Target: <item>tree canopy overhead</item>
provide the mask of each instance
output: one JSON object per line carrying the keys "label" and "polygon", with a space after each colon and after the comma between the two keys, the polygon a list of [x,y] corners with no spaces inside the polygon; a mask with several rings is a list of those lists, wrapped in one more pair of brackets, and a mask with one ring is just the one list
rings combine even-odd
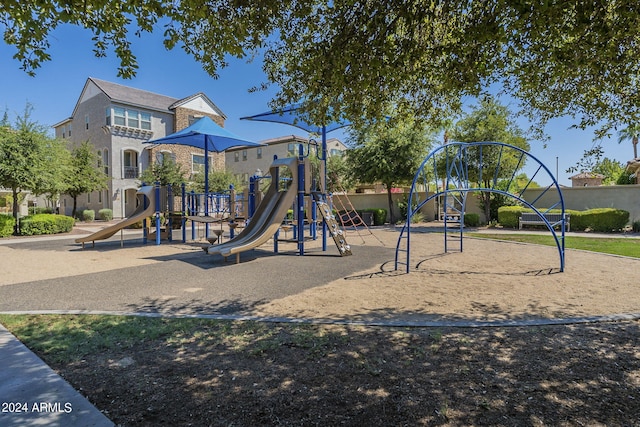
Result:
{"label": "tree canopy overhead", "polygon": [[567,2],[563,1],[459,0],[436,2],[424,0],[333,0],[263,0],[258,2],[243,0],[134,0],[125,2],[110,0],[63,1],[59,0],[3,0],[0,23],[4,28],[4,41],[16,47],[15,57],[30,74],[48,59],[50,32],[63,22],[93,30],[96,55],[102,56],[112,49],[121,61],[120,76],[132,77],[138,65],[131,49],[129,27],[136,35],[164,24],[165,48],[183,47],[214,77],[230,56],[247,59],[258,51],[265,53],[263,67],[269,81],[280,87],[273,108],[302,101],[317,122],[346,115],[351,120],[381,118],[390,104],[432,121],[442,119],[458,109],[464,96],[479,96],[486,88],[499,86],[519,101],[524,112],[540,123],[557,116],[572,114],[583,127],[604,122],[606,126],[638,122],[640,101],[637,52],[640,44],[640,2],[629,0]]}

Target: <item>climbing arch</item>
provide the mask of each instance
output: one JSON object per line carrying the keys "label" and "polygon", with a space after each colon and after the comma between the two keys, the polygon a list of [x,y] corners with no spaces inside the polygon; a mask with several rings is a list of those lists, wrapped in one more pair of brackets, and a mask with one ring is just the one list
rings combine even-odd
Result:
{"label": "climbing arch", "polygon": [[[410,270],[411,260],[411,230],[412,218],[427,203],[434,199],[440,201],[439,210],[443,213],[444,229],[444,252],[454,250],[451,245],[455,245],[455,250],[462,252],[463,248],[463,231],[467,194],[481,192],[497,193],[513,198],[537,214],[555,239],[559,257],[560,271],[564,271],[565,261],[565,231],[566,221],[564,199],[556,179],[546,166],[535,157],[521,148],[498,142],[479,142],[469,143],[453,142],[439,147],[431,152],[423,161],[413,179],[409,196],[407,218],[397,241],[394,266],[396,271],[404,264],[407,274]],[[510,192],[511,188],[517,178],[517,174],[529,160],[538,168],[518,193]],[[538,175],[550,179],[552,183],[541,191],[533,200],[527,201],[524,197],[531,184]],[[545,215],[552,210],[560,213],[560,221],[550,222]],[[422,201],[419,196],[421,192],[427,195]],[[542,203],[542,196],[544,196],[544,207]]]}

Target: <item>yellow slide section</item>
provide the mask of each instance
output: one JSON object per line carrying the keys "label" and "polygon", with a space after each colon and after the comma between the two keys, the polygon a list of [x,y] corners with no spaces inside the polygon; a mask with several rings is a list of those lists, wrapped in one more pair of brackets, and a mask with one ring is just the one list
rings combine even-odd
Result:
{"label": "yellow slide section", "polygon": [[208,254],[219,254],[225,257],[236,254],[238,262],[240,253],[257,247],[265,243],[275,234],[293,203],[297,193],[297,158],[276,159],[270,167],[270,175],[275,177],[275,169],[283,166],[290,169],[292,176],[291,184],[288,189],[279,191],[279,182],[272,180],[268,190],[249,223],[238,236],[227,242],[217,245],[210,246],[207,250]]}
{"label": "yellow slide section", "polygon": [[[138,190],[136,195],[138,199],[139,203],[137,208],[131,216],[113,225],[107,227],[103,229],[85,237],[77,238],[74,242],[83,244],[87,242],[94,242],[98,240],[103,240],[113,236],[116,233],[122,229],[155,214],[155,186],[144,186]],[[145,198],[147,207],[145,210]]]}

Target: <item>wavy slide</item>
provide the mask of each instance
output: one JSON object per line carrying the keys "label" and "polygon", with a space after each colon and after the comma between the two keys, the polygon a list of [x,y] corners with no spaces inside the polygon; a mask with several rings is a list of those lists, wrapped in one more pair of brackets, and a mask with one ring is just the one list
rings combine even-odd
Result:
{"label": "wavy slide", "polygon": [[210,254],[219,254],[225,257],[236,254],[236,262],[239,262],[239,254],[264,244],[275,234],[293,203],[297,193],[297,158],[292,158],[276,159],[270,168],[270,175],[274,176],[276,168],[283,166],[287,167],[291,170],[292,176],[291,184],[287,190],[279,191],[279,183],[273,179],[268,190],[249,223],[233,240],[217,245],[213,245],[207,248],[206,252]]}
{"label": "wavy slide", "polygon": [[[144,186],[137,191],[136,195],[139,201],[138,207],[131,216],[117,223],[107,227],[92,234],[85,237],[78,238],[74,241],[77,243],[82,243],[84,249],[84,243],[89,242],[93,243],[98,240],[103,240],[113,236],[115,234],[122,229],[143,219],[151,216],[155,214],[155,186]],[[145,197],[147,208],[144,208],[145,204]]]}

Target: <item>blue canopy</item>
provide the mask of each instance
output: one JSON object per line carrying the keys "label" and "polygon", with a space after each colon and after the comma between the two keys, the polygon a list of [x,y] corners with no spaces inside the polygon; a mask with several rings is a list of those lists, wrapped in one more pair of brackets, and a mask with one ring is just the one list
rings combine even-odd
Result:
{"label": "blue canopy", "polygon": [[240,146],[262,146],[262,144],[246,140],[221,127],[210,118],[206,116],[201,118],[188,127],[170,135],[154,140],[146,142],[156,144],[174,144],[190,146],[213,152],[222,152],[230,148]]}
{"label": "blue canopy", "polygon": [[261,121],[285,124],[294,126],[308,132],[324,136],[327,133],[350,125],[350,122],[346,121],[334,122],[322,124],[320,125],[312,124],[301,118],[300,105],[293,104],[295,105],[288,106],[281,110],[275,111],[271,111],[251,116],[242,117],[241,120],[248,120]]}

